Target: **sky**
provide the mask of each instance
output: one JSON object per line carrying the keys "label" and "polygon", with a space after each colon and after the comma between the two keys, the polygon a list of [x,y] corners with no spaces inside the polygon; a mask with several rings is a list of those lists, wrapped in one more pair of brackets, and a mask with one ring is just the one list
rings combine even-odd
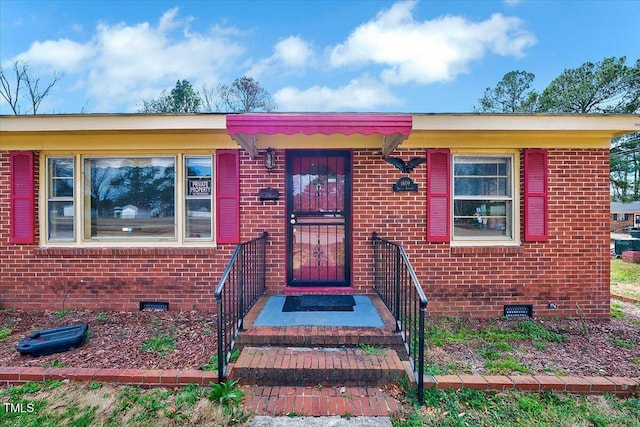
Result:
{"label": "sky", "polygon": [[[487,88],[495,86],[508,71],[521,70],[535,74],[534,89],[541,91],[565,70],[613,56],[626,56],[628,65],[640,58],[640,0],[494,0],[444,1],[322,0],[294,1],[244,0],[194,1],[134,0],[52,1],[0,0],[0,64],[11,82],[13,62],[21,60],[29,64],[30,74],[46,84],[56,75],[60,78],[37,112],[47,114],[86,113],[129,113],[139,111],[143,101],[155,98],[164,90],[170,91],[178,80],[186,79],[197,89],[214,88],[244,75],[252,77],[272,95],[279,112],[396,112],[417,113],[472,112]],[[12,113],[5,100],[0,101],[0,114]]]}

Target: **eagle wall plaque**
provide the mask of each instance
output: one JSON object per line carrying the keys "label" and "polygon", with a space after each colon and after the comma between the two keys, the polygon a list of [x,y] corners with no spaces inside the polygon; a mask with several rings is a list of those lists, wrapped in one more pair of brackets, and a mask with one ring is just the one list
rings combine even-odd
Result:
{"label": "eagle wall plaque", "polygon": [[[409,174],[418,166],[426,161],[426,159],[421,157],[415,157],[406,162],[403,159],[395,157],[386,157],[384,160],[393,165],[404,173]],[[393,192],[418,192],[418,186],[408,175],[399,179],[392,187]]]}

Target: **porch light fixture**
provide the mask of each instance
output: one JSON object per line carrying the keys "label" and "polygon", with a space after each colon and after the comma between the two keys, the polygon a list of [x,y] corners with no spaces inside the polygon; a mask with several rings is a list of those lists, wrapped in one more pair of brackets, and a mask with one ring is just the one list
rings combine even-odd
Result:
{"label": "porch light fixture", "polygon": [[275,165],[276,159],[274,150],[273,149],[269,147],[265,152],[263,160],[265,168],[269,174],[270,174],[275,167]]}

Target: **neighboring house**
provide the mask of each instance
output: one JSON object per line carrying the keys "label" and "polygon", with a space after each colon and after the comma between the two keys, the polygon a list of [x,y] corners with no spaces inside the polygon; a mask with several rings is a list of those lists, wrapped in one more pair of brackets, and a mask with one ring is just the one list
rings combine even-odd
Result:
{"label": "neighboring house", "polygon": [[[532,304],[535,316],[609,317],[609,146],[611,137],[637,130],[639,116],[428,114],[266,114],[3,116],[0,120],[0,304],[26,310],[72,308],[136,310],[140,301],[168,301],[173,309],[215,311],[214,289],[236,245],[268,231],[267,286],[268,293],[346,292],[374,293],[372,233],[403,245],[429,300],[428,315],[500,317],[506,304]],[[407,175],[384,160],[388,155],[406,161],[418,157],[427,159]],[[127,205],[146,207],[157,215],[134,215]],[[267,149],[275,156],[273,170],[266,170],[264,157]],[[272,195],[268,203],[260,198],[265,190]]]}
{"label": "neighboring house", "polygon": [[636,228],[640,228],[640,201],[634,202],[611,202],[610,212],[611,214],[611,224],[610,231],[613,233],[627,233],[629,228],[635,227]]}
{"label": "neighboring house", "polygon": [[136,218],[139,209],[135,206],[131,205],[126,205],[121,209],[120,214],[120,218],[125,219],[131,219]]}

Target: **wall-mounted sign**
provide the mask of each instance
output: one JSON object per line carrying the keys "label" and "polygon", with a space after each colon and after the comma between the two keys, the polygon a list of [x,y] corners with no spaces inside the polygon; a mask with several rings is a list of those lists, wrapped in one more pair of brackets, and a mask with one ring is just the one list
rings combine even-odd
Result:
{"label": "wall-mounted sign", "polygon": [[394,184],[393,184],[392,188],[394,192],[418,192],[418,185],[409,177],[402,177]]}
{"label": "wall-mounted sign", "polygon": [[188,179],[188,196],[211,196],[211,179]]}
{"label": "wall-mounted sign", "polygon": [[259,197],[262,203],[266,201],[277,201],[279,198],[279,191],[274,188],[268,187],[259,190]]}

